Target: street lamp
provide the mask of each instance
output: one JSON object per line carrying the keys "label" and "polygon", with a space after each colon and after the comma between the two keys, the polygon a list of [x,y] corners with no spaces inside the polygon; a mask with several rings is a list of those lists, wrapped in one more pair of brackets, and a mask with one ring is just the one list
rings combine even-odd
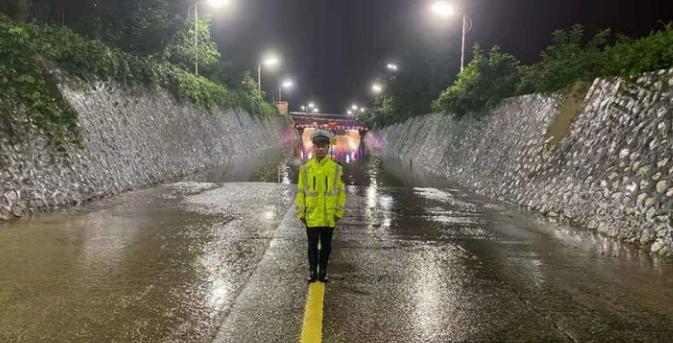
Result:
{"label": "street lamp", "polygon": [[275,66],[280,63],[280,59],[277,56],[273,55],[268,55],[257,65],[258,73],[258,96],[261,97],[261,75],[262,65],[266,66],[271,67]]}
{"label": "street lamp", "polygon": [[399,70],[398,66],[396,64],[392,63],[388,63],[386,66],[386,67],[389,71],[396,72]]}
{"label": "street lamp", "polygon": [[378,94],[382,93],[383,89],[383,87],[380,83],[376,82],[372,84],[371,89],[374,93],[378,95]]}
{"label": "street lamp", "polygon": [[315,102],[311,102],[307,104],[309,105],[302,105],[300,106],[303,112],[305,113],[309,113],[313,112],[313,111],[316,107],[314,103]]}
{"label": "street lamp", "polygon": [[195,56],[195,75],[199,76],[198,65],[199,56],[198,47],[198,5],[203,2],[208,3],[211,7],[215,8],[219,8],[229,4],[231,2],[228,0],[201,0],[203,1],[198,1],[194,3],[193,7],[194,13],[194,34]]}
{"label": "street lamp", "polygon": [[352,105],[347,111],[346,110],[347,114],[352,116],[353,115],[357,116],[365,111],[365,107],[358,107],[357,105]]}
{"label": "street lamp", "polygon": [[[444,1],[436,1],[431,7],[431,11],[436,15],[442,18],[447,18],[453,16],[456,12],[455,8],[450,4]],[[462,16],[462,27],[461,50],[461,60],[460,71],[462,72],[464,68],[465,46],[466,34],[472,30],[472,26],[473,22],[470,17],[463,13]]]}
{"label": "street lamp", "polygon": [[313,113],[319,113],[320,109],[319,111],[319,108],[315,107],[314,109],[313,107]]}
{"label": "street lamp", "polygon": [[280,83],[279,88],[279,102],[283,101],[282,100],[282,90],[283,88],[288,89],[294,86],[294,85],[293,81],[289,79],[285,79],[284,81]]}

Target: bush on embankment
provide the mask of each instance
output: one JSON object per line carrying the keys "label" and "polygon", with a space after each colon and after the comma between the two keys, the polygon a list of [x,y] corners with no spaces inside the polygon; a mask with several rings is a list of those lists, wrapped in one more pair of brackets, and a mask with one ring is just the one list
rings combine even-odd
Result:
{"label": "bush on embankment", "polygon": [[533,66],[522,65],[512,56],[495,47],[487,54],[483,54],[479,48],[475,48],[474,58],[458,76],[455,82],[443,92],[433,103],[433,109],[460,118],[466,116],[479,116],[507,97],[532,93],[549,93],[568,88],[577,81],[590,82],[599,77],[620,76],[626,77],[673,66],[673,25],[669,24],[664,29],[639,39],[633,39],[620,35],[612,45],[608,44],[610,36],[609,30],[601,31],[589,40],[585,40],[585,29],[578,25],[567,31],[560,30],[553,32],[553,43],[541,52],[541,61]]}
{"label": "bush on embankment", "polygon": [[48,71],[53,65],[76,77],[86,80],[114,81],[126,85],[138,84],[157,89],[162,88],[172,93],[178,101],[188,101],[210,110],[217,106],[224,109],[240,108],[257,117],[267,117],[276,112],[275,108],[256,95],[254,81],[247,76],[241,89],[231,90],[223,85],[193,74],[156,56],[138,56],[126,53],[116,48],[111,48],[98,41],[86,39],[64,27],[40,26],[19,24],[0,14],[0,106],[0,120],[12,120],[11,116],[21,107],[25,108],[36,124],[47,132],[56,143],[81,143],[77,115],[60,96],[53,81],[49,79]]}

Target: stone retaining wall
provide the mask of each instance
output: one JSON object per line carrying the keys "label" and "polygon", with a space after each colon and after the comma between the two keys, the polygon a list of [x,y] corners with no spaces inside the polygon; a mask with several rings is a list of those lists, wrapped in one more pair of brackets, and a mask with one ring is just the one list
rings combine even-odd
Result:
{"label": "stone retaining wall", "polygon": [[81,127],[85,141],[85,149],[71,148],[60,152],[33,123],[20,113],[11,114],[12,123],[0,123],[0,221],[31,214],[37,211],[62,207],[166,181],[202,170],[224,164],[230,158],[268,148],[280,148],[284,140],[294,139],[280,118],[267,121],[257,121],[245,112],[214,110],[210,113],[200,107],[177,103],[173,96],[164,91],[153,91],[141,87],[125,88],[113,83],[91,83],[75,85],[71,82],[59,84],[59,88],[65,98],[79,114]]}
{"label": "stone retaining wall", "polygon": [[507,99],[482,120],[468,120],[455,121],[438,114],[420,116],[373,134],[383,139],[381,155],[402,159],[403,166],[427,169],[480,193],[524,206],[582,227],[598,231],[623,241],[638,243],[661,255],[673,255],[673,69],[647,74],[635,79],[600,79],[595,81],[586,96],[583,109],[572,126],[570,134],[555,148],[548,145],[547,129],[558,112],[562,97],[533,95]]}

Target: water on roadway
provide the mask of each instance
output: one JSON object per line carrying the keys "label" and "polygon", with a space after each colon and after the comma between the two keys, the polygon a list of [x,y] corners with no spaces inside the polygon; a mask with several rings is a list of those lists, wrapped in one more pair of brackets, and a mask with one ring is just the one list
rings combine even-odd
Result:
{"label": "water on roadway", "polygon": [[[297,160],[284,158],[278,151],[237,159],[230,166],[189,177],[180,181],[122,195],[73,208],[0,225],[0,342],[295,342],[299,340],[306,298],[305,232],[292,210]],[[509,205],[477,196],[445,181],[417,173],[409,173],[394,162],[360,155],[350,155],[345,163],[348,188],[347,213],[336,230],[324,303],[323,342],[577,341],[670,341],[673,333],[673,265],[628,246],[565,226],[548,223]]]}

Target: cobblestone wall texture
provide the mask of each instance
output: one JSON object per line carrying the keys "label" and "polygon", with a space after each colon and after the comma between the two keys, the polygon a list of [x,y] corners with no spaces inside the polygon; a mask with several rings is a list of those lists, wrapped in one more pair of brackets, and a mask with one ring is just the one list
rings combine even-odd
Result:
{"label": "cobblestone wall texture", "polygon": [[75,86],[72,82],[58,84],[64,97],[78,113],[86,148],[68,148],[64,151],[57,148],[49,140],[23,113],[8,114],[10,121],[0,121],[0,221],[29,215],[39,211],[63,207],[102,197],[167,181],[205,169],[222,165],[230,158],[267,148],[280,147],[287,134],[284,123],[279,119],[264,121],[256,120],[245,112],[214,110],[210,112],[190,104],[180,104],[167,92],[150,90],[140,87],[128,88],[112,83],[81,83]]}
{"label": "cobblestone wall texture", "polygon": [[673,70],[663,70],[632,79],[600,79],[595,81],[586,96],[583,109],[572,126],[570,133],[554,150],[545,145],[547,128],[559,111],[560,95],[552,96],[530,95],[507,99],[480,121],[468,120],[455,121],[438,114],[419,116],[376,133],[384,141],[382,155],[401,159],[403,166],[427,169],[482,194],[520,205],[557,219],[600,232],[620,240],[639,244],[659,255],[673,255]]}

